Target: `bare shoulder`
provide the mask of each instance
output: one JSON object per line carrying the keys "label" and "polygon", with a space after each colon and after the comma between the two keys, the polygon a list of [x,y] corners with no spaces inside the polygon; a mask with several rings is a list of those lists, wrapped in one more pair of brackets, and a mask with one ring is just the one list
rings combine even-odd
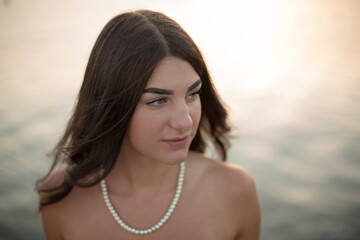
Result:
{"label": "bare shoulder", "polygon": [[[54,203],[42,207],[40,211],[43,225],[45,234],[47,239],[63,239],[61,232],[62,221],[65,212],[64,210],[65,206],[62,200],[58,202]],[[43,201],[49,197],[53,192],[48,190],[55,189],[60,186],[61,186],[64,181],[66,175],[67,167],[60,167],[55,169],[40,183],[39,188],[40,189],[39,193],[40,201]]]}
{"label": "bare shoulder", "polygon": [[[45,234],[47,239],[63,239],[61,232],[61,224],[64,205],[60,202],[43,206],[40,211],[43,225]],[[39,185],[39,189],[40,189],[39,193],[40,201],[43,201],[48,198],[51,193],[45,190],[50,190],[60,186],[63,182],[65,177],[66,171],[66,167],[61,167],[63,168],[58,168],[53,170]]]}
{"label": "bare shoulder", "polygon": [[255,184],[254,179],[246,169],[238,165],[223,162],[209,158],[201,154],[191,152],[191,155],[194,160],[194,168],[202,176],[200,181],[202,185],[214,190],[214,192],[219,198],[218,206],[224,206],[223,213],[227,212],[226,219],[230,220],[236,232],[236,239],[248,240],[253,239],[259,239],[260,223],[260,207]]}
{"label": "bare shoulder", "polygon": [[[69,189],[69,192],[62,198],[58,201],[47,205],[41,208],[41,216],[45,234],[47,239],[53,240],[60,239],[64,239],[69,237],[73,237],[74,226],[79,227],[79,222],[84,229],[90,221],[89,216],[93,216],[92,212],[87,211],[92,208],[93,212],[97,212],[98,202],[102,200],[98,184],[91,187],[81,187],[75,186]],[[56,169],[49,174],[41,184],[40,188],[45,189],[52,189],[61,185],[64,181],[68,169],[65,167]],[[40,199],[48,197],[50,193],[46,192],[40,193]],[[86,180],[92,179],[95,176],[89,176]]]}
{"label": "bare shoulder", "polygon": [[[234,190],[233,193],[237,195],[243,195],[243,193],[250,192],[255,190],[255,184],[253,179],[249,172],[244,168],[238,165],[228,163],[213,159],[199,153],[191,152],[191,155],[194,160],[194,169],[202,169],[200,172],[205,175],[207,179],[213,179],[217,184],[217,185],[225,187],[229,190]],[[200,171],[196,170],[198,173]]]}

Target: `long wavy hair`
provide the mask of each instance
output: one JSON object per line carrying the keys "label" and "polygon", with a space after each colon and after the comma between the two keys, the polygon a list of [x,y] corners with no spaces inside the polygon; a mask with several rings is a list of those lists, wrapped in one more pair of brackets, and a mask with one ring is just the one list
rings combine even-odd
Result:
{"label": "long wavy hair", "polygon": [[[114,166],[121,148],[124,136],[135,108],[152,73],[159,62],[167,56],[177,57],[190,63],[203,82],[201,96],[202,113],[199,127],[189,149],[199,152],[204,152],[209,141],[214,145],[221,157],[225,162],[230,128],[227,122],[227,111],[220,99],[214,87],[200,51],[194,42],[178,23],[161,13],[147,10],[139,10],[121,14],[111,19],[105,26],[98,37],[91,52],[75,107],[64,134],[53,151],[53,163],[47,175],[38,181],[36,186],[38,192],[47,192],[46,197],[40,199],[40,209],[45,206],[59,201],[69,194],[74,186],[85,187],[94,186],[104,179]],[[43,183],[55,168],[61,164],[66,164],[65,177],[61,184],[53,188],[45,188]],[[87,176],[101,172],[96,178],[89,181],[81,181]]]}

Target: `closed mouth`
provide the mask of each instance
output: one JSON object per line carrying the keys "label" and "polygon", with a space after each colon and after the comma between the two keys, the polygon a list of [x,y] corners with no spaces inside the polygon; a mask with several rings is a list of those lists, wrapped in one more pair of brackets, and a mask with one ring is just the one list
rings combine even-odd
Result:
{"label": "closed mouth", "polygon": [[190,136],[185,136],[183,137],[178,137],[170,139],[166,139],[163,141],[174,141],[174,142],[178,141],[182,141],[188,138]]}
{"label": "closed mouth", "polygon": [[190,138],[190,136],[186,136],[184,137],[179,137],[168,139],[162,140],[166,143],[171,147],[175,147],[175,148],[179,147],[183,147],[186,146]]}

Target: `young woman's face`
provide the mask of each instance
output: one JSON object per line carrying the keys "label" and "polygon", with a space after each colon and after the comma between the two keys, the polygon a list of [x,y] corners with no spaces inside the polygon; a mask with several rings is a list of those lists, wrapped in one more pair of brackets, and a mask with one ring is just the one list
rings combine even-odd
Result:
{"label": "young woman's face", "polygon": [[201,81],[199,76],[188,62],[174,57],[165,57],[157,66],[151,76],[136,107],[124,139],[122,151],[133,158],[144,158],[171,164],[176,164],[185,160],[192,140],[196,134],[201,116],[201,104],[199,94],[201,86]]}

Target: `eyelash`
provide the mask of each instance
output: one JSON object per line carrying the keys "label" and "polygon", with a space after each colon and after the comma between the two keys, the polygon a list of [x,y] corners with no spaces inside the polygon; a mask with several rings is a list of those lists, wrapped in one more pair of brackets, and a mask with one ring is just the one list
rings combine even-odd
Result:
{"label": "eyelash", "polygon": [[[195,92],[188,95],[189,96],[194,95],[196,97],[200,94],[202,90],[200,88],[199,90]],[[190,100],[195,100],[196,98],[192,99]]]}
{"label": "eyelash", "polygon": [[[165,96],[164,98],[161,98],[154,100],[151,101],[146,103],[147,105],[158,106],[162,105],[165,102],[163,101],[167,101],[166,100]],[[198,95],[200,94],[202,90],[200,88],[199,90],[188,95],[187,97],[190,96],[194,95],[193,96],[196,98],[192,98],[189,100],[196,100]],[[162,102],[158,104],[154,104],[157,102],[161,101],[162,101]]]}

